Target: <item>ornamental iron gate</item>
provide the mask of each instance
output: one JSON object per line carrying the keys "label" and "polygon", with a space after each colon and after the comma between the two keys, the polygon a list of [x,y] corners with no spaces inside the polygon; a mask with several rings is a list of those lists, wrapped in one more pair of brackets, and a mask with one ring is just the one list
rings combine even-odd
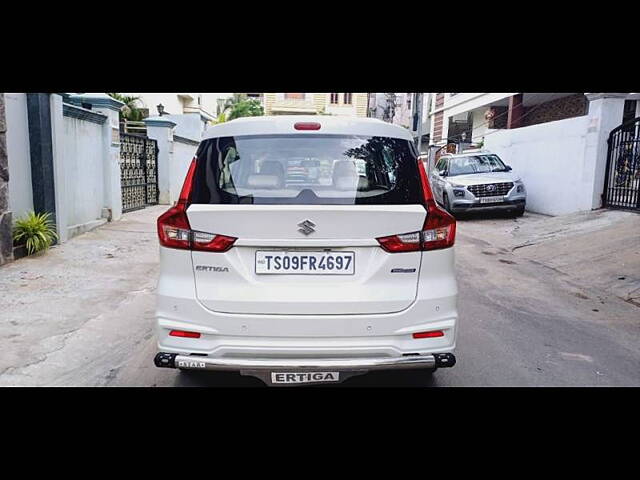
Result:
{"label": "ornamental iron gate", "polygon": [[121,175],[122,203],[124,213],[151,205],[158,204],[158,193],[157,162],[158,152],[157,141],[138,135],[120,133],[121,145],[120,161]]}
{"label": "ornamental iron gate", "polygon": [[612,131],[608,140],[608,149],[603,202],[603,207],[640,210],[640,116],[624,123]]}

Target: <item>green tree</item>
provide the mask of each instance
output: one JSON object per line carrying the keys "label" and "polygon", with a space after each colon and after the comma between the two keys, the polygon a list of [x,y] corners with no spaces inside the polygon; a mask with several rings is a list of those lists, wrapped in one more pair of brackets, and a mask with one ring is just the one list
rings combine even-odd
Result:
{"label": "green tree", "polygon": [[[222,114],[225,114],[225,121],[234,120],[232,119],[251,116],[260,116],[264,115],[264,110],[259,100],[255,99],[248,99],[246,94],[238,93],[234,93],[232,97],[226,100],[224,104]],[[216,123],[220,123],[217,120]]]}
{"label": "green tree", "polygon": [[142,121],[144,118],[144,113],[140,108],[138,103],[141,97],[124,95],[117,93],[108,93],[108,95],[115,99],[124,103],[124,105],[120,111],[120,115],[121,119],[125,119],[131,121]]}
{"label": "green tree", "polygon": [[227,121],[227,116],[225,112],[223,110],[216,118],[216,119],[211,121],[210,123],[213,125],[215,125],[223,123]]}
{"label": "green tree", "polygon": [[236,118],[254,116],[260,116],[264,115],[264,110],[259,100],[253,99],[246,99],[248,100],[243,100],[233,105],[230,109],[227,116],[227,120],[232,120]]}

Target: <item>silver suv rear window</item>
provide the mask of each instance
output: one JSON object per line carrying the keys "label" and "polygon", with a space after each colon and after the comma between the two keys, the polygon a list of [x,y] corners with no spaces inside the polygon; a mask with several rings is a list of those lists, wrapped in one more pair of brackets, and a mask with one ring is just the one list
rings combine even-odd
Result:
{"label": "silver suv rear window", "polygon": [[212,204],[256,203],[263,204],[408,204],[421,203],[421,191],[415,154],[409,141],[397,138],[341,135],[273,135],[222,137],[202,141],[197,153],[197,164],[191,203]]}

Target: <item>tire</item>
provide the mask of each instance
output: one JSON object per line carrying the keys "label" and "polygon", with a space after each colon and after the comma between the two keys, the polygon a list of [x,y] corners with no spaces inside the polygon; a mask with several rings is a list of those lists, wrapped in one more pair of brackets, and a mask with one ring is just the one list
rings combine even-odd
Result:
{"label": "tire", "polygon": [[524,207],[520,207],[515,210],[515,217],[520,217],[524,215],[525,209]]}

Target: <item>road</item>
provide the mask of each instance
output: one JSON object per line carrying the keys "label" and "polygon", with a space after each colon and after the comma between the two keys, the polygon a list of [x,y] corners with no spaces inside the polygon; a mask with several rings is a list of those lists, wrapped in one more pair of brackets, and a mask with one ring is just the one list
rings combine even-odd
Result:
{"label": "road", "polygon": [[[618,212],[605,212],[583,217],[553,218],[527,213],[520,219],[488,215],[459,219],[456,248],[460,322],[457,352],[458,363],[454,368],[438,370],[433,376],[379,372],[352,378],[336,388],[390,386],[640,386],[640,307],[632,297],[640,285],[639,270],[640,216]],[[155,207],[125,215],[124,219],[75,238],[40,257],[21,259],[0,269],[0,338],[6,347],[0,360],[0,385],[199,386],[263,387],[259,380],[233,373],[183,372],[156,368],[152,362],[156,349],[153,328],[154,289],[158,270],[154,220],[164,208]],[[619,242],[610,242],[606,236],[623,228],[630,229]],[[592,248],[601,252],[588,261],[576,255]]]}

